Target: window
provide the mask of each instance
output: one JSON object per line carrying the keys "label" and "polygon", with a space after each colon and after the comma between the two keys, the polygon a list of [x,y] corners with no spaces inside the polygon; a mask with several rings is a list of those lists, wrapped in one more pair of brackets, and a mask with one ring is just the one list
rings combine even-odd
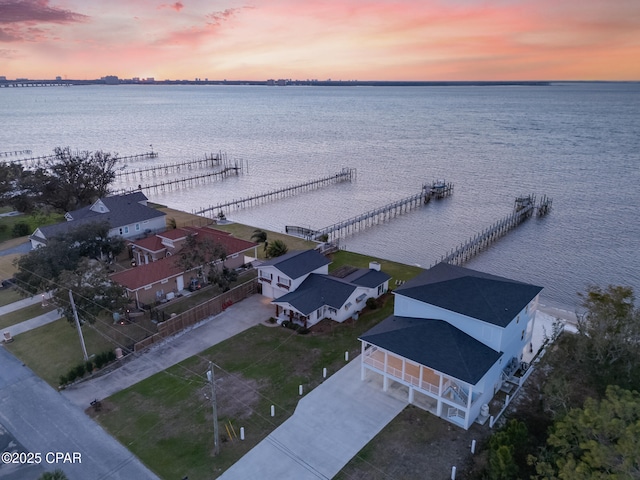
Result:
{"label": "window", "polygon": [[347,302],[349,303],[345,304],[345,310],[349,310],[351,308],[352,304],[351,302]]}
{"label": "window", "polygon": [[124,233],[127,234],[129,233],[129,228],[130,227],[126,226],[124,228]]}
{"label": "window", "polygon": [[521,335],[521,341],[524,339],[525,331],[523,328]]}
{"label": "window", "polygon": [[139,223],[136,223],[135,225],[135,229],[136,231],[140,231],[141,227]]}
{"label": "window", "polygon": [[362,294],[356,298],[356,302],[361,302],[365,300],[367,296],[367,295],[363,293],[364,294]]}

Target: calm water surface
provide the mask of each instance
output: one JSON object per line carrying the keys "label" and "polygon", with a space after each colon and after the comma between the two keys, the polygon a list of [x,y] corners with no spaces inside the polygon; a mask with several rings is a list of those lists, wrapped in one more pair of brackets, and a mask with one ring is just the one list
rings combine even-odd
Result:
{"label": "calm water surface", "polygon": [[335,173],[345,167],[357,168],[357,180],[231,213],[230,219],[283,232],[286,224],[320,228],[420,191],[422,183],[442,178],[455,184],[454,196],[341,240],[346,249],[427,267],[472,235],[510,212],[516,196],[532,193],[553,197],[553,212],[542,220],[534,217],[467,264],[468,267],[544,286],[544,302],[572,308],[587,285],[625,284],[640,292],[640,228],[637,215],[640,205],[640,84],[559,84],[542,87],[361,87],[99,86],[1,89],[0,98],[4,126],[0,129],[0,151],[31,149],[34,155],[50,154],[56,145],[85,150],[100,149],[126,155],[148,151],[150,144],[160,154],[158,159],[130,162],[129,169],[199,158],[207,152],[225,152],[229,159],[246,162],[248,174],[162,194],[149,193],[151,200],[189,211]]}

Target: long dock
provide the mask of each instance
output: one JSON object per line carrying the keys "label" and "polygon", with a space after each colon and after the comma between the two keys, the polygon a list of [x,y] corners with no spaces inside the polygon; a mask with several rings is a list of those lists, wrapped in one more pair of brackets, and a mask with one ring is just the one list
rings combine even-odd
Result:
{"label": "long dock", "polygon": [[487,248],[497,240],[521,224],[526,220],[535,214],[540,217],[544,216],[551,211],[552,201],[544,195],[536,207],[536,199],[535,195],[530,195],[516,198],[513,212],[475,235],[465,242],[445,255],[441,257],[440,262],[448,263],[460,266]]}
{"label": "long dock", "polygon": [[[45,162],[54,161],[58,158],[54,153],[50,155],[46,155],[34,157],[11,159],[10,162],[14,163],[18,163],[30,168],[44,166]],[[145,153],[131,155],[119,157],[116,158],[120,162],[131,160],[136,160],[148,158],[155,158],[159,157],[157,152],[150,151]],[[23,152],[27,152],[31,153],[31,150]]]}
{"label": "long dock", "polygon": [[30,150],[18,150],[16,151],[10,151],[0,152],[0,157],[3,157],[17,155],[15,156],[22,155],[30,154],[33,152]]}
{"label": "long dock", "polygon": [[433,199],[440,199],[453,194],[453,184],[442,181],[436,181],[430,185],[424,184],[420,192],[353,217],[318,230],[313,230],[308,228],[296,226],[286,226],[285,229],[287,233],[311,240],[319,240],[332,241],[341,236],[351,234],[364,229],[387,221],[428,203]]}
{"label": "long dock", "polygon": [[226,216],[227,211],[235,209],[247,208],[276,199],[294,195],[304,191],[314,190],[331,184],[346,181],[352,181],[357,175],[356,169],[350,168],[343,168],[339,173],[332,175],[271,191],[219,204],[192,212],[196,215],[205,215]]}
{"label": "long dock", "polygon": [[243,163],[225,167],[219,171],[205,174],[187,177],[151,184],[144,185],[140,184],[134,189],[124,189],[120,192],[130,192],[135,190],[148,191],[156,194],[168,192],[188,187],[203,185],[212,180],[224,179],[230,175],[238,175],[243,173]]}
{"label": "long dock", "polygon": [[221,155],[215,154],[207,154],[202,158],[176,163],[166,164],[132,170],[123,170],[116,173],[117,178],[126,180],[147,178],[179,173],[183,170],[191,171],[192,170],[213,167],[219,165],[221,160]]}

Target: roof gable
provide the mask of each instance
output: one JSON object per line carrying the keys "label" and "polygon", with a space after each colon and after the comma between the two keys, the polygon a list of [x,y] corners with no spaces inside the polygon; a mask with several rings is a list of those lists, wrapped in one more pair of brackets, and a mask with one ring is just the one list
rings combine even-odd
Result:
{"label": "roof gable", "polygon": [[465,333],[442,320],[423,319],[406,317],[391,316],[362,335],[359,339],[371,344],[465,382],[473,385],[477,384],[502,355]]}
{"label": "roof gable", "polygon": [[273,266],[290,278],[295,279],[308,274],[325,265],[328,265],[331,261],[316,250],[306,250],[302,251],[293,251],[262,263],[262,266]]}
{"label": "roof gable", "polygon": [[473,318],[481,320],[505,328],[527,304],[541,291],[542,287],[524,283],[493,275],[443,263],[439,263],[395,290],[395,294],[404,296]]}
{"label": "roof gable", "polygon": [[336,278],[320,274],[311,274],[301,283],[295,291],[286,294],[271,302],[277,304],[287,303],[304,315],[308,315],[322,306],[326,305],[336,309],[340,309],[357,287],[353,285]]}

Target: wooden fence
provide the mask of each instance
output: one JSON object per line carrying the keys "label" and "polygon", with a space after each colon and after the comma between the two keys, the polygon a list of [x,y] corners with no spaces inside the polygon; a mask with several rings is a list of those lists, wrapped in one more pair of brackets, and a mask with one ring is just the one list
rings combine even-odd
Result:
{"label": "wooden fence", "polygon": [[257,278],[240,285],[180,314],[174,316],[165,321],[158,324],[158,332],[138,342],[134,346],[134,352],[138,352],[155,344],[190,327],[207,318],[219,314],[232,304],[240,301],[257,292]]}

